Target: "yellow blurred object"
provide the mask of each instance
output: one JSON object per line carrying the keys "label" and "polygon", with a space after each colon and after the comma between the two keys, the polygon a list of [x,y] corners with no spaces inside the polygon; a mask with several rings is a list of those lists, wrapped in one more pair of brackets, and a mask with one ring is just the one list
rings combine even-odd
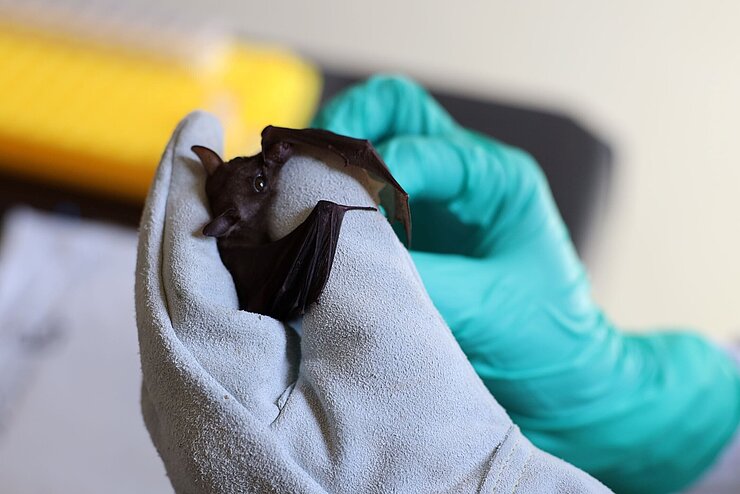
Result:
{"label": "yellow blurred object", "polygon": [[227,156],[251,153],[258,149],[261,129],[268,124],[300,128],[307,124],[318,101],[321,81],[318,72],[310,65],[285,50],[233,41],[222,43],[206,57],[194,56],[188,59],[143,50],[93,44],[72,36],[9,25],[0,25],[0,168],[136,200],[145,196],[156,164],[170,134],[179,120],[193,109],[204,109],[216,113],[224,126]]}

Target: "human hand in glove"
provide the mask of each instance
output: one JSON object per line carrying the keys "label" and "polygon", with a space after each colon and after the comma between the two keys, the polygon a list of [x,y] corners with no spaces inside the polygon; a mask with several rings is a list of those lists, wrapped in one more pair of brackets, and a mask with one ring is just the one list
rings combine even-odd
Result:
{"label": "human hand in glove", "polygon": [[398,181],[410,195],[414,231],[411,255],[427,290],[484,383],[534,444],[583,468],[619,492],[672,492],[689,484],[705,471],[731,437],[740,418],[740,382],[735,364],[720,350],[695,334],[673,331],[630,336],[616,328],[593,300],[587,276],[556,207],[542,171],[529,154],[459,126],[423,88],[406,78],[376,77],[345,92],[328,103],[314,119],[313,126],[373,142]]}
{"label": "human hand in glove", "polygon": [[[142,407],[146,424],[177,492],[607,492],[606,488],[581,471],[531,446],[484,387],[426,294],[409,256],[380,212],[348,212],[342,225],[331,275],[319,299],[303,317],[301,338],[278,320],[239,310],[231,277],[220,261],[215,241],[199,233],[210,217],[204,194],[205,173],[190,147],[197,144],[219,151],[222,133],[213,118],[197,112],[182,121],[166,150],[149,195],[142,220],[137,271],[136,302],[143,376]],[[281,171],[268,223],[273,239],[292,231],[321,198],[355,206],[375,206],[367,173],[355,167],[334,167],[312,158],[297,156],[288,161]]]}

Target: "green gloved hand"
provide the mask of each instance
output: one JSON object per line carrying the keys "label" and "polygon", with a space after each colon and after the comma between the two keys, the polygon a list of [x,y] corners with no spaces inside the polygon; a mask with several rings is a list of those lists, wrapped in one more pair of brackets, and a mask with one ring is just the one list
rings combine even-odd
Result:
{"label": "green gloved hand", "polygon": [[590,472],[617,492],[658,493],[679,490],[697,479],[712,463],[731,438],[740,420],[740,373],[726,353],[695,334],[674,331],[637,335],[626,334],[615,328],[591,298],[589,282],[554,203],[545,178],[535,161],[527,153],[460,127],[423,88],[404,78],[376,77],[341,94],[323,108],[313,122],[313,126],[372,141],[410,197],[413,223],[412,257],[430,295],[482,380],[534,444]]}

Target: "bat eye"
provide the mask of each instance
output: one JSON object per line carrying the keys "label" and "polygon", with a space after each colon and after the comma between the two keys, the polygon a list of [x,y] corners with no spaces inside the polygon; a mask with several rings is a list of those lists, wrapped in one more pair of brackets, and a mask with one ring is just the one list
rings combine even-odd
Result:
{"label": "bat eye", "polygon": [[254,178],[253,185],[253,187],[256,192],[262,192],[265,188],[267,184],[266,181],[265,177],[261,175],[259,175]]}

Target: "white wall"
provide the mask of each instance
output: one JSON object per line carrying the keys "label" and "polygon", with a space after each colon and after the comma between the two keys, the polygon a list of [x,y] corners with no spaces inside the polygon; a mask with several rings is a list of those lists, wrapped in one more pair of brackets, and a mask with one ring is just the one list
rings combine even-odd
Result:
{"label": "white wall", "polygon": [[[740,2],[640,1],[427,1],[375,0],[371,2],[316,0],[302,2],[226,0],[208,9],[226,16],[244,32],[259,38],[283,42],[330,65],[366,70],[400,70],[440,86],[566,109],[610,140],[618,151],[617,176],[611,203],[589,258],[596,296],[618,323],[631,327],[648,327],[662,324],[692,326],[720,338],[740,337],[740,168]],[[204,8],[205,0],[186,0],[192,8]]]}

